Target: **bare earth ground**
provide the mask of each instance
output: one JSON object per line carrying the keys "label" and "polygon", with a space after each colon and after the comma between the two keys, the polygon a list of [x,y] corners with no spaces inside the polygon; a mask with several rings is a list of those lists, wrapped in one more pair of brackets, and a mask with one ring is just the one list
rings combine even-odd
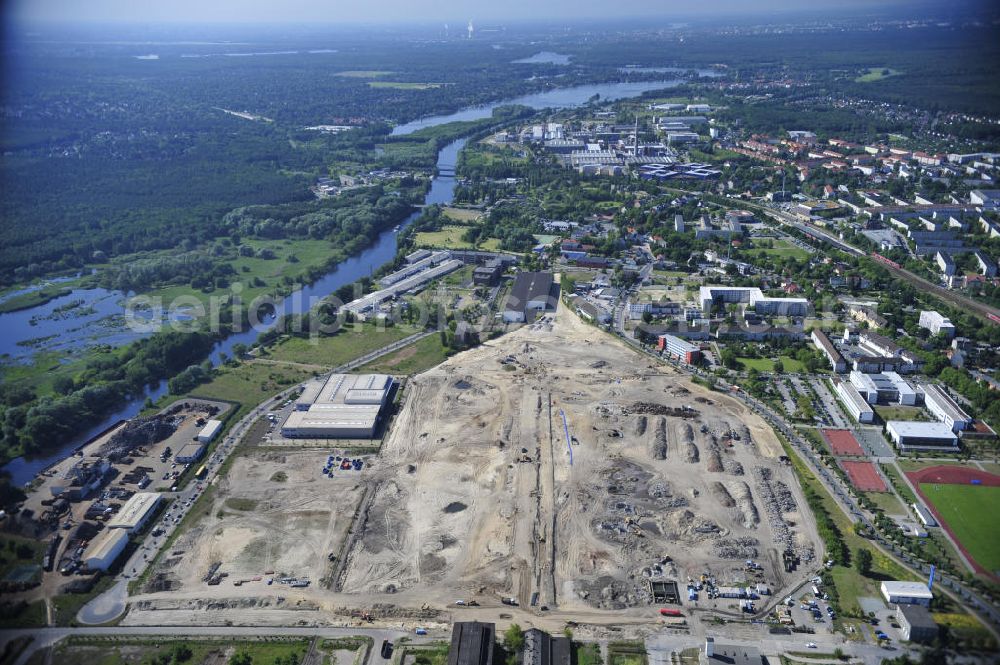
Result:
{"label": "bare earth ground", "polygon": [[[721,584],[763,581],[780,593],[803,573],[785,574],[780,553],[789,546],[807,559],[820,547],[811,518],[798,512],[806,504],[790,469],[777,462],[782,450],[770,429],[733,399],[692,385],[689,380],[641,356],[562,309],[557,314],[453,358],[408,382],[401,410],[378,456],[362,472],[329,480],[318,471],[326,452],[258,453],[238,461],[219,490],[213,510],[173,548],[186,552],[167,572],[173,591],[140,595],[125,623],[206,621],[205,609],[238,606],[240,622],[294,619],[334,621],[352,609],[378,608],[377,618],[434,617],[457,600],[478,601],[482,614],[495,613],[502,597],[514,597],[526,611],[533,599],[559,613],[599,619],[653,617],[648,580],[676,580],[683,592],[687,580],[708,572]],[[265,566],[314,581],[306,590],[256,582],[236,588],[227,580],[211,588],[200,579],[214,560],[234,577],[262,574]],[[258,499],[255,509],[241,512],[224,507],[227,497]],[[734,612],[734,601],[702,599],[697,607]],[[284,484],[268,480],[279,469],[289,474]],[[747,558],[761,565],[754,574],[744,570]],[[328,563],[327,553],[336,552],[339,565]]]}
{"label": "bare earth ground", "polygon": [[[330,552],[338,552],[363,489],[357,472],[337,472],[332,480],[320,472],[328,453],[316,450],[283,452],[261,451],[237,458],[225,479],[216,484],[212,507],[200,521],[177,540],[154,574],[153,589],[201,589],[212,590],[203,579],[213,564],[220,564],[216,573],[229,573],[219,586],[231,587],[236,580],[251,580],[255,576],[307,578],[314,583],[327,576],[332,567],[327,558]],[[258,587],[266,584],[262,579],[252,582]]]}

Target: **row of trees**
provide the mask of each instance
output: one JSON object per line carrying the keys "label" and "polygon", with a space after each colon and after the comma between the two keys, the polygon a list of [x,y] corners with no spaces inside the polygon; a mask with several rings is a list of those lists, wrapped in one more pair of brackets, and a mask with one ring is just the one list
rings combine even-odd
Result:
{"label": "row of trees", "polygon": [[65,393],[39,396],[30,388],[23,386],[5,386],[0,393],[0,458],[7,459],[17,453],[42,451],[70,440],[88,427],[100,421],[108,411],[121,404],[127,397],[138,394],[147,386],[173,375],[198,362],[208,353],[215,341],[212,336],[204,333],[186,333],[168,332],[148,338],[121,349],[106,349],[87,362],[86,368],[72,384],[61,386]]}

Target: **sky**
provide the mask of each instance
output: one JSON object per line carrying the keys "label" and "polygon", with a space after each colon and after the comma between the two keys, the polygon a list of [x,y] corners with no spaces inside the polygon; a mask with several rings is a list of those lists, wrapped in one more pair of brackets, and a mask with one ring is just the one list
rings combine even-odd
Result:
{"label": "sky", "polygon": [[269,23],[310,22],[333,23],[366,23],[451,21],[464,24],[467,20],[520,22],[533,20],[615,18],[658,16],[665,19],[702,16],[710,18],[751,13],[772,14],[789,10],[835,10],[839,13],[852,10],[879,9],[888,6],[905,6],[906,0],[745,0],[614,0],[414,0],[14,0],[5,4],[8,18],[21,21],[100,22]]}

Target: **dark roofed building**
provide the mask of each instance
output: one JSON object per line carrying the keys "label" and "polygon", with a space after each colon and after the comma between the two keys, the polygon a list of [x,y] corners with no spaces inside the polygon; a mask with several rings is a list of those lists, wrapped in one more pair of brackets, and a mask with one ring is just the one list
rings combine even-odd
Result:
{"label": "dark roofed building", "polygon": [[473,281],[474,285],[494,286],[499,283],[500,278],[504,271],[504,266],[502,262],[495,259],[491,259],[484,264],[476,267],[473,271]]}
{"label": "dark roofed building", "polygon": [[757,648],[716,643],[713,637],[707,637],[705,643],[705,659],[709,665],[763,665],[765,661]]}
{"label": "dark roofed building", "polygon": [[643,343],[653,345],[657,344],[660,336],[666,334],[688,340],[707,341],[712,337],[709,324],[694,325],[681,322],[668,324],[652,324],[640,323],[633,329],[633,337]]}
{"label": "dark roofed building", "polygon": [[554,292],[553,273],[543,272],[523,272],[518,274],[510,293],[507,297],[503,314],[503,319],[505,323],[526,322],[532,319],[535,311],[544,311],[555,306],[558,294]]}
{"label": "dark roofed building", "polygon": [[804,335],[801,326],[783,327],[772,326],[765,324],[757,324],[744,326],[723,324],[716,329],[716,337],[720,339],[741,339],[751,341],[761,341],[778,338],[801,339]]}
{"label": "dark roofed building", "polygon": [[539,629],[533,628],[525,632],[524,639],[524,648],[523,665],[571,665],[571,653],[570,640],[562,636],[554,637]]}
{"label": "dark roofed building", "polygon": [[938,636],[939,628],[927,608],[921,605],[899,604],[896,612],[901,634],[904,640],[921,643],[930,643]]}
{"label": "dark roofed building", "polygon": [[453,626],[452,636],[448,656],[448,665],[492,665],[495,642],[495,623],[474,622],[456,622]]}

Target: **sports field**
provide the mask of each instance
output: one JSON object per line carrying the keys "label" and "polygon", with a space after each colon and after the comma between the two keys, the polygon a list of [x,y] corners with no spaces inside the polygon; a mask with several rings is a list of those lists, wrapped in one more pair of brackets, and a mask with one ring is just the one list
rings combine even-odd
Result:
{"label": "sports field", "polygon": [[859,443],[850,430],[826,429],[821,429],[820,433],[822,437],[826,442],[835,456],[864,456],[864,451]]}
{"label": "sports field", "polygon": [[1000,515],[995,508],[1000,505],[1000,487],[987,485],[922,483],[917,487],[969,555],[984,569],[995,576],[1000,570]]}
{"label": "sports field", "polygon": [[888,491],[884,481],[878,473],[875,467],[871,462],[851,461],[847,461],[841,460],[840,464],[850,479],[852,484],[859,490],[867,492],[884,492]]}

